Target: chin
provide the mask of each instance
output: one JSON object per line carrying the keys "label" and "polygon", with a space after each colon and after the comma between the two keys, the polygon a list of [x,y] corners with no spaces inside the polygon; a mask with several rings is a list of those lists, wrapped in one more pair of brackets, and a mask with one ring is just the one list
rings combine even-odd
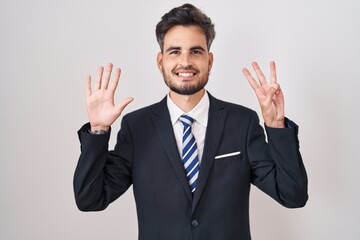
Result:
{"label": "chin", "polygon": [[203,85],[199,86],[196,86],[188,88],[180,88],[176,86],[169,86],[170,90],[178,94],[183,95],[192,95],[199,92],[199,91],[203,90],[205,86],[201,86]]}

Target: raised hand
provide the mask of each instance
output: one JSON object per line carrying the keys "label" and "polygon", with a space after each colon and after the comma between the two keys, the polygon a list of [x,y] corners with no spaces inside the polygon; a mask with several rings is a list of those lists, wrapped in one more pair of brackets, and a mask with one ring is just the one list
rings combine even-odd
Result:
{"label": "raised hand", "polygon": [[243,72],[245,76],[254,90],[258,99],[261,109],[264,121],[266,126],[276,128],[284,128],[284,96],[281,90],[280,86],[277,82],[275,61],[270,62],[270,83],[267,83],[266,79],[256,62],[252,62],[252,66],[258,78],[258,82],[256,81],[247,68],[243,68]]}
{"label": "raised hand", "polygon": [[91,77],[89,74],[86,79],[86,100],[87,110],[91,127],[91,131],[99,130],[103,130],[108,131],[110,127],[120,115],[123,110],[134,98],[129,97],[124,99],[117,105],[114,104],[114,94],[119,81],[121,71],[120,68],[116,68],[113,80],[109,85],[109,83],[113,66],[110,62],[106,68],[104,76],[103,75],[104,69],[101,65],[98,70],[97,78],[95,84],[94,90],[92,90],[91,85]]}

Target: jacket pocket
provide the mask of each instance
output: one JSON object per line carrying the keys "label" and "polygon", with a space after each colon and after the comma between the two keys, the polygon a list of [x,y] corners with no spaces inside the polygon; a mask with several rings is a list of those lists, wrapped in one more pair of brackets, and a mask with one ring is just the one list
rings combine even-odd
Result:
{"label": "jacket pocket", "polygon": [[215,156],[215,160],[219,160],[230,157],[236,156],[241,154],[241,151],[235,151],[237,152],[232,152],[219,155]]}

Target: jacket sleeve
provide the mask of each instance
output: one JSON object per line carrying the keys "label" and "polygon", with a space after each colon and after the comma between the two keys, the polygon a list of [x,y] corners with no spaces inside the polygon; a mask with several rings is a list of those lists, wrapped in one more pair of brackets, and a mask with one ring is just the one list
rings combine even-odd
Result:
{"label": "jacket sleeve", "polygon": [[259,124],[259,120],[256,114],[254,114],[250,126],[247,140],[248,142],[248,147],[247,151],[252,173],[252,183],[269,195],[283,206],[290,208],[294,208],[303,207],[306,203],[308,199],[307,188],[308,183],[306,171],[302,159],[299,149],[298,132],[298,126],[292,121],[285,119],[286,125],[290,127],[280,129],[265,127],[267,135],[267,142],[264,141],[265,137],[263,128]]}
{"label": "jacket sleeve", "polygon": [[129,131],[125,120],[123,119],[121,129],[118,134],[117,143],[113,151],[108,151],[108,143],[110,136],[110,130],[107,134],[95,135],[88,133],[89,123],[85,124],[78,132],[79,139],[81,144],[81,152],[75,172],[73,184],[76,203],[80,211],[99,211],[105,209],[108,205],[119,197],[129,188],[132,183],[131,167],[132,151],[132,144]]}

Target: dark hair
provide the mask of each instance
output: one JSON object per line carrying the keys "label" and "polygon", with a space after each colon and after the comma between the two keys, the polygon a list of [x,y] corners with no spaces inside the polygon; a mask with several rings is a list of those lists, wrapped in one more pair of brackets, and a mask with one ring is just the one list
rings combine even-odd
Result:
{"label": "dark hair", "polygon": [[200,10],[194,6],[190,4],[185,4],[181,6],[174,8],[167,13],[162,17],[160,22],[156,26],[156,35],[158,43],[160,47],[161,51],[163,51],[164,37],[168,30],[175,26],[181,25],[182,26],[194,26],[192,25],[198,26],[202,29],[206,37],[208,50],[209,50],[212,43],[215,37],[214,25],[209,17]]}

